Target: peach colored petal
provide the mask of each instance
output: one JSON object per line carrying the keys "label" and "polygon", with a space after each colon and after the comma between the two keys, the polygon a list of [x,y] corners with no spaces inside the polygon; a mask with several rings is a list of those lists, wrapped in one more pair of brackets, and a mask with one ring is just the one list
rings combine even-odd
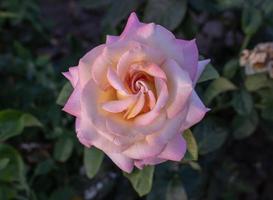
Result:
{"label": "peach colored petal", "polygon": [[146,113],[140,115],[135,118],[134,122],[138,125],[146,125],[150,123],[160,114],[160,110],[164,107],[168,100],[168,91],[167,86],[164,80],[159,78],[155,78],[156,88],[158,95],[157,93],[158,98],[154,107],[152,110]]}
{"label": "peach colored petal", "polygon": [[180,129],[185,130],[189,128],[195,124],[202,120],[206,113],[207,111],[208,113],[209,109],[205,107],[205,106],[200,99],[196,93],[197,92],[193,92],[191,98],[189,109],[186,119],[186,120],[183,124],[182,128]]}
{"label": "peach colored petal", "polygon": [[108,70],[112,65],[111,61],[107,55],[106,56],[106,51],[105,48],[101,55],[98,56],[94,62],[92,70],[92,77],[95,82],[101,89],[105,90],[109,85],[109,83],[106,76]]}
{"label": "peach colored petal", "polygon": [[195,40],[188,41],[176,39],[172,33],[165,28],[159,25],[152,23],[147,24],[139,23],[139,25],[135,27],[133,31],[122,35],[124,39],[130,40],[134,40],[146,45],[152,48],[157,49],[157,51],[162,53],[165,58],[174,59],[184,70],[188,72],[191,79],[194,80],[197,72],[198,56],[198,50],[196,45]]}
{"label": "peach colored petal", "polygon": [[107,153],[107,154],[109,157],[119,168],[128,173],[131,173],[133,169],[134,166],[133,161],[133,160],[122,154],[118,153]]}
{"label": "peach colored petal", "polygon": [[198,64],[197,73],[195,77],[194,81],[195,85],[196,83],[200,77],[206,66],[206,65],[210,63],[210,59],[206,59],[206,60],[199,61]]}
{"label": "peach colored petal", "polygon": [[158,143],[156,144],[150,144],[147,140],[143,140],[133,144],[123,152],[125,155],[131,158],[136,159],[142,159],[152,157],[158,155],[164,149],[165,145],[163,144]]}
{"label": "peach colored petal", "polygon": [[133,104],[135,102],[136,98],[134,96],[121,100],[109,101],[102,104],[102,108],[107,111],[109,112],[116,113],[122,112],[129,108],[129,106]]}
{"label": "peach colored petal", "polygon": [[[92,79],[86,84],[82,92],[81,101],[81,106],[86,109],[81,109],[81,118],[89,121],[90,124],[96,129],[96,133],[97,133],[103,138],[109,142],[114,144],[118,146],[122,146],[125,147],[124,144],[128,143],[128,139],[127,138],[117,137],[107,130],[106,125],[106,119],[112,114],[108,112],[103,110],[100,105],[104,102],[110,100],[112,95],[111,93],[98,90],[97,86],[96,85]],[[101,143],[99,144],[94,143],[95,146],[102,145]],[[103,149],[103,146],[99,148]],[[119,114],[114,114],[117,115]],[[85,117],[82,116],[84,115]]]}
{"label": "peach colored petal", "polygon": [[92,78],[92,70],[94,62],[96,59],[102,52],[105,47],[105,45],[101,45],[99,46],[94,48],[90,51],[84,55],[84,57],[80,59],[78,66],[79,67],[79,71],[80,83],[82,89],[88,81]]}
{"label": "peach colored petal", "polygon": [[154,110],[159,111],[165,106],[168,100],[169,96],[169,94],[166,82],[165,81],[165,80],[159,78],[155,78],[154,81],[155,81],[155,85],[158,98],[157,99],[156,103],[154,107]]}
{"label": "peach colored petal", "polygon": [[169,118],[173,118],[175,116],[184,108],[186,103],[192,92],[193,88],[192,82],[187,72],[182,69],[174,60],[168,59],[164,65],[162,67],[163,69],[166,73],[168,81],[169,91],[169,99],[167,107],[167,111],[168,115]]}
{"label": "peach colored petal", "polygon": [[153,109],[156,103],[156,101],[155,97],[153,93],[153,91],[149,90],[148,89],[147,95],[148,93],[149,101],[149,105],[150,109]]}
{"label": "peach colored petal", "polygon": [[108,80],[112,87],[114,87],[114,88],[122,93],[122,95],[128,94],[127,90],[124,85],[122,81],[120,79],[117,74],[112,68],[108,68],[107,77]]}
{"label": "peach colored petal", "polygon": [[120,59],[117,64],[117,72],[122,81],[123,79],[124,81],[125,76],[128,71],[128,69],[131,65],[139,62],[140,63],[145,61],[146,62],[152,62],[158,65],[162,64],[164,57],[159,53],[161,52],[154,50],[156,49],[150,49],[152,48],[139,44],[141,43],[135,43],[133,47],[132,47],[120,57]]}
{"label": "peach colored petal", "polygon": [[132,69],[145,72],[150,75],[156,77],[163,79],[167,80],[166,79],[166,76],[164,71],[157,65],[153,63],[151,63],[149,64],[144,66],[139,64],[133,64],[131,67]]}
{"label": "peach colored petal", "polygon": [[145,102],[145,97],[143,93],[141,91],[138,96],[138,100],[136,101],[135,105],[133,105],[132,109],[130,109],[129,108],[128,113],[125,114],[126,118],[129,119],[133,118],[134,117],[140,113],[144,106]]}
{"label": "peach colored petal", "polygon": [[181,133],[180,129],[182,124],[185,120],[188,112],[188,107],[184,107],[186,108],[183,110],[174,118],[166,120],[163,127],[157,132],[153,134],[147,136],[146,139],[149,143],[150,144],[167,144],[176,134]]}
{"label": "peach colored petal", "polygon": [[182,159],[186,151],[186,143],[181,134],[182,133],[177,133],[170,141],[165,148],[160,154],[158,157],[159,158],[168,160],[179,161]]}
{"label": "peach colored petal", "polygon": [[123,145],[118,145],[112,140],[110,140],[99,133],[98,131],[93,125],[87,117],[85,113],[84,115],[82,111],[82,116],[80,120],[79,128],[77,132],[77,135],[81,142],[85,142],[83,144],[90,146],[93,145],[102,150],[105,152],[117,153],[122,151],[128,147]]}

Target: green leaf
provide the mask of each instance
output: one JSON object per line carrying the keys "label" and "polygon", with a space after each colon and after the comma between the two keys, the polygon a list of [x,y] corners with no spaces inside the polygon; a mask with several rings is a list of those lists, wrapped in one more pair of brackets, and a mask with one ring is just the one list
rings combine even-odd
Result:
{"label": "green leaf", "polygon": [[2,158],[0,161],[0,170],[4,169],[8,164],[10,161],[10,159],[8,158]]}
{"label": "green leaf", "polygon": [[254,74],[256,75],[251,75],[246,77],[245,81],[245,85],[248,91],[255,91],[261,89],[261,88],[272,87],[273,85],[271,80],[268,80],[268,78],[266,74]]}
{"label": "green leaf", "polygon": [[44,175],[49,173],[50,171],[54,169],[55,165],[53,160],[51,159],[47,159],[47,160],[40,162],[35,169],[34,174],[34,176]]}
{"label": "green leaf", "polygon": [[56,101],[57,104],[63,106],[67,101],[73,90],[73,88],[71,84],[69,83],[71,82],[67,82],[63,87]]}
{"label": "green leaf", "polygon": [[16,18],[19,16],[17,14],[12,12],[0,11],[0,19],[3,18]]}
{"label": "green leaf", "polygon": [[245,34],[250,35],[252,35],[256,33],[260,27],[262,23],[262,14],[259,10],[254,7],[250,6],[245,6],[243,10],[242,17],[242,28]]}
{"label": "green leaf", "polygon": [[236,86],[231,82],[228,79],[221,77],[212,82],[208,87],[204,94],[204,101],[206,104],[206,105],[210,104],[210,103],[214,98],[220,94],[231,90],[235,90],[236,88]]}
{"label": "green leaf", "polygon": [[0,144],[0,158],[4,158],[9,160],[9,161],[6,166],[6,167],[1,170],[0,171],[0,181],[8,182],[17,181],[23,183],[21,184],[25,184],[25,173],[24,164],[22,159],[20,155],[17,151],[17,150],[13,148],[13,147],[6,144]]}
{"label": "green leaf", "polygon": [[208,64],[201,75],[198,81],[198,83],[200,83],[206,81],[215,79],[219,78],[219,74],[215,68],[210,64]]}
{"label": "green leaf", "polygon": [[256,112],[252,112],[249,116],[241,116],[239,115],[234,118],[232,123],[233,135],[235,139],[243,139],[249,136],[254,133],[258,124],[258,117]]}
{"label": "green leaf", "polygon": [[42,125],[37,118],[36,118],[30,114],[21,112],[16,110],[6,109],[8,110],[4,110],[0,111],[0,141],[4,141],[8,139],[18,135],[21,134],[24,128],[24,127],[37,126],[41,127]]}
{"label": "green leaf", "polygon": [[193,132],[197,142],[199,151],[199,154],[203,155],[212,152],[216,150],[222,146],[226,140],[228,133],[227,129],[216,120],[218,119],[216,119],[207,118],[197,125]]}
{"label": "green leaf", "polygon": [[187,0],[149,0],[146,6],[144,13],[144,21],[149,22],[153,22],[161,25],[165,27],[170,30],[173,30],[179,26],[179,25],[183,20],[187,10]]}
{"label": "green leaf", "polygon": [[41,127],[43,126],[39,120],[37,118],[30,114],[26,113],[22,115],[20,119],[20,121],[21,119],[24,125],[24,127],[32,127],[36,126],[37,127]]}
{"label": "green leaf", "polygon": [[92,148],[85,148],[84,151],[84,164],[87,176],[91,179],[92,178],[96,175],[99,170],[100,167],[102,163],[104,157],[104,153],[100,150],[94,147],[90,147]]}
{"label": "green leaf", "polygon": [[235,92],[233,97],[232,104],[237,113],[241,115],[246,115],[250,113],[252,111],[253,107],[253,102],[252,97],[246,90],[242,89],[242,90]]}
{"label": "green leaf", "polygon": [[124,174],[129,180],[131,183],[133,187],[139,195],[139,196],[143,196],[147,194],[151,191],[153,180],[154,170],[154,166],[146,166],[141,170],[135,169],[131,174],[125,173]]}
{"label": "green leaf", "polygon": [[76,199],[75,194],[75,193],[74,189],[68,186],[66,186],[62,188],[59,188],[53,192],[50,196],[49,200],[71,200]]}
{"label": "green leaf", "polygon": [[72,153],[74,144],[72,139],[71,138],[67,136],[63,136],[57,141],[54,147],[54,157],[57,161],[64,162],[67,160],[68,160]]}
{"label": "green leaf", "polygon": [[188,200],[187,195],[183,186],[182,183],[179,178],[174,178],[174,179],[170,181],[167,187],[166,200]]}
{"label": "green leaf", "polygon": [[268,102],[263,105],[264,106],[261,111],[261,115],[264,119],[273,121],[273,101],[269,102]]}
{"label": "green leaf", "polygon": [[230,61],[225,64],[223,72],[223,76],[227,78],[228,79],[230,79],[234,77],[236,73],[239,68],[239,64],[237,59],[231,59]]}
{"label": "green leaf", "polygon": [[0,190],[0,198],[1,200],[5,200],[16,199],[17,193],[16,189],[11,187],[7,184],[5,185],[1,185]]}
{"label": "green leaf", "polygon": [[187,129],[185,132],[184,130],[183,137],[186,141],[187,145],[187,151],[184,158],[182,159],[188,161],[194,160],[192,161],[194,161],[198,159],[198,147],[195,139],[193,134],[192,133],[190,129]]}

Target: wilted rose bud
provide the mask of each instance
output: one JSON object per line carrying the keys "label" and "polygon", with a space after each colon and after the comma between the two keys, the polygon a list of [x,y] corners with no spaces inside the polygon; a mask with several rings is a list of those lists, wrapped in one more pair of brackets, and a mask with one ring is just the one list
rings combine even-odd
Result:
{"label": "wilted rose bud", "polygon": [[246,49],[242,51],[240,59],[240,65],[244,67],[245,67],[245,71],[247,75],[249,75],[264,72],[269,72],[270,77],[273,77],[273,43],[260,43],[252,50],[248,50]]}

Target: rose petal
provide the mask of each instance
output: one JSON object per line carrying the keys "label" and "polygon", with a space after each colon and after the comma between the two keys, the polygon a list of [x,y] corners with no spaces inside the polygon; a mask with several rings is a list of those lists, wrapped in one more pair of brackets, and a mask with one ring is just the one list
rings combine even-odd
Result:
{"label": "rose petal", "polygon": [[120,37],[122,38],[127,35],[130,34],[135,30],[142,24],[139,21],[137,16],[135,12],[132,12],[129,17],[127,21],[127,23]]}
{"label": "rose petal", "polygon": [[190,77],[192,81],[195,79],[197,73],[198,63],[198,59],[199,55],[198,50],[195,39],[188,41],[178,39],[176,42],[180,47],[179,47],[182,51],[183,58],[183,62],[178,62],[183,69],[188,72]]}
{"label": "rose petal", "polygon": [[187,72],[182,69],[174,60],[168,59],[164,65],[162,67],[165,72],[166,72],[169,88],[169,99],[167,107],[167,111],[168,115],[169,118],[173,118],[175,116],[184,108],[186,103],[192,92],[193,88],[192,82]]}
{"label": "rose petal", "polygon": [[107,77],[109,82],[114,88],[122,93],[122,95],[128,94],[127,90],[122,82],[115,71],[111,68],[108,68],[108,70]]}
{"label": "rose petal", "polygon": [[106,50],[107,49],[104,49],[101,55],[98,56],[94,62],[92,70],[92,77],[95,82],[101,89],[105,90],[109,85],[109,83],[106,76],[108,69],[109,68],[110,68],[112,64],[111,61],[107,55]]}
{"label": "rose petal", "polygon": [[72,93],[64,106],[62,110],[74,116],[79,116],[80,114],[81,109],[80,100],[81,91],[80,88],[80,84],[78,83]]}
{"label": "rose petal", "polygon": [[123,155],[119,153],[107,153],[107,154],[109,157],[119,168],[128,173],[131,173],[133,169],[134,166],[133,161],[133,160],[124,155]]}
{"label": "rose petal", "polygon": [[150,157],[152,158],[148,158],[141,160],[136,160],[134,161],[134,165],[139,169],[143,169],[144,166],[150,165],[154,165],[159,164],[166,161],[165,159],[155,158],[157,157]]}
{"label": "rose petal", "polygon": [[198,64],[197,72],[194,80],[194,83],[196,83],[200,77],[205,68],[208,63],[209,65],[210,59],[206,59],[206,60],[199,61]]}
{"label": "rose petal", "polygon": [[182,159],[186,151],[186,143],[181,134],[179,132],[167,145],[165,148],[158,157],[159,158],[168,160],[179,161]]}
{"label": "rose petal", "polygon": [[159,115],[160,111],[165,105],[166,104],[169,97],[168,96],[168,91],[167,86],[164,80],[159,78],[155,78],[156,89],[158,93],[158,95],[157,93],[158,98],[154,107],[152,110],[146,113],[140,115],[135,118],[134,122],[138,125],[145,125],[149,124]]}
{"label": "rose petal", "polygon": [[145,46],[135,42],[134,46],[130,48],[130,50],[124,53],[120,58],[120,59],[117,64],[117,73],[121,80],[124,80],[125,76],[128,72],[128,68],[133,64],[137,63],[141,63],[142,61],[154,63],[158,65],[161,65],[164,59],[164,58],[160,52],[150,48],[150,47]]}
{"label": "rose petal", "polygon": [[64,72],[62,73],[71,83],[74,88],[75,88],[78,81],[79,73],[78,75],[79,71],[78,73],[78,67],[70,67],[68,72]]}
{"label": "rose petal", "polygon": [[155,143],[151,144],[146,140],[141,140],[143,141],[139,141],[133,144],[124,151],[123,152],[125,155],[131,158],[136,159],[142,159],[156,156],[157,155],[164,149],[165,145],[163,144],[157,143],[156,145]]}
{"label": "rose petal", "polygon": [[79,67],[79,71],[80,83],[81,87],[84,87],[87,82],[92,78],[92,72],[93,64],[95,60],[102,52],[105,47],[105,45],[101,45],[99,46],[94,48],[86,54],[85,54],[83,58],[80,59],[78,67]]}
{"label": "rose petal", "polygon": [[110,102],[103,103],[102,108],[107,111],[109,112],[116,113],[122,112],[129,108],[129,106],[133,104],[135,101],[135,97],[133,96],[122,100],[108,101]]}
{"label": "rose petal", "polygon": [[164,71],[157,65],[153,63],[149,64],[144,66],[139,64],[132,65],[131,68],[136,70],[145,72],[150,75],[156,77],[166,80],[166,76]]}
{"label": "rose petal", "polygon": [[189,128],[200,121],[201,121],[204,116],[209,110],[209,109],[205,107],[205,106],[200,99],[196,93],[197,92],[193,92],[191,98],[189,109],[186,119],[185,123],[183,123],[182,130],[185,130]]}
{"label": "rose petal", "polygon": [[149,143],[150,144],[167,144],[176,134],[181,133],[180,128],[181,128],[181,124],[186,120],[186,118],[188,111],[188,104],[187,107],[186,107],[174,118],[166,120],[163,127],[157,132],[153,134],[147,136],[146,139]]}
{"label": "rose petal", "polygon": [[153,109],[156,103],[156,100],[154,95],[152,91],[150,90],[148,90],[147,95],[148,93],[149,101],[149,105],[150,109]]}
{"label": "rose petal", "polygon": [[129,119],[133,118],[134,117],[140,113],[144,106],[145,102],[145,97],[143,93],[141,92],[140,91],[138,99],[135,104],[136,105],[133,105],[132,109],[130,109],[129,108],[128,113],[125,114],[126,118]]}
{"label": "rose petal", "polygon": [[106,38],[106,44],[111,44],[119,40],[119,36],[117,36],[107,35]]}

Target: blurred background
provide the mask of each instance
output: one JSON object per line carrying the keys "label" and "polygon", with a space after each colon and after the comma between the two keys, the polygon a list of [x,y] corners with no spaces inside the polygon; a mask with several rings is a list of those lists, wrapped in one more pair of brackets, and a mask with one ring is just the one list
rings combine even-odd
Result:
{"label": "blurred background", "polygon": [[[245,74],[245,69],[239,65],[242,49],[252,49],[259,43],[273,41],[273,0],[267,0],[0,0],[0,167],[0,200],[138,200],[142,199],[153,200],[269,200],[273,199],[273,80],[269,75],[272,67],[262,73]],[[156,166],[152,184],[148,181],[142,184],[152,187],[150,194],[139,197],[128,180],[114,164],[100,153],[96,160],[90,160],[87,152],[77,139],[74,130],[74,118],[60,110],[71,88],[60,72],[66,71],[68,67],[77,65],[78,61],[87,51],[100,44],[105,42],[106,34],[116,35],[120,34],[131,11],[136,11],[141,21],[158,23],[172,31],[177,38],[196,39],[202,58],[211,58],[211,64],[206,70],[197,87],[198,93],[211,110],[204,120],[192,129],[197,143],[199,156],[187,157],[180,163],[168,162]],[[258,67],[265,69],[269,60]]]}

